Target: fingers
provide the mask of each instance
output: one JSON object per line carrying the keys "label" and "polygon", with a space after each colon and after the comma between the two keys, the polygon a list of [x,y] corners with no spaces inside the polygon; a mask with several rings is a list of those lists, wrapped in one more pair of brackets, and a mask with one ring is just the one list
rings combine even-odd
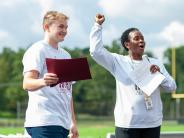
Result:
{"label": "fingers", "polygon": [[76,126],[72,126],[70,130],[69,138],[78,138],[79,136],[78,130],[77,130]]}
{"label": "fingers", "polygon": [[44,75],[43,80],[46,86],[51,86],[49,85],[56,84],[59,80],[59,79],[56,74],[51,73],[47,73],[45,74]]}
{"label": "fingers", "polygon": [[95,19],[95,20],[100,26],[105,20],[105,19],[104,15],[100,14],[96,14]]}
{"label": "fingers", "polygon": [[78,138],[79,137],[78,133],[76,134],[74,134],[70,133],[69,136],[69,138]]}
{"label": "fingers", "polygon": [[101,14],[96,14],[96,18],[100,19],[105,16]]}
{"label": "fingers", "polygon": [[151,73],[154,73],[158,71],[159,72],[160,72],[160,68],[156,65],[151,65],[150,70]]}

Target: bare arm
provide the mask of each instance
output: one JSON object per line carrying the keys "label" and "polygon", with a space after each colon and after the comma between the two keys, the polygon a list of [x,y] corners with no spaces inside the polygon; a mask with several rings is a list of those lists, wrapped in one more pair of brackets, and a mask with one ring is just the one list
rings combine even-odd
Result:
{"label": "bare arm", "polygon": [[47,73],[43,75],[45,76],[43,78],[39,78],[39,72],[35,70],[30,70],[32,71],[29,71],[24,74],[23,85],[23,89],[31,91],[34,91],[39,89],[45,86],[50,86],[48,85],[56,84],[58,82],[58,78],[56,74],[51,73]]}
{"label": "bare arm", "polygon": [[73,99],[71,100],[71,104],[72,118],[72,124],[70,130],[69,138],[78,138],[79,135],[78,132],[76,124],[75,114],[74,109],[73,103]]}

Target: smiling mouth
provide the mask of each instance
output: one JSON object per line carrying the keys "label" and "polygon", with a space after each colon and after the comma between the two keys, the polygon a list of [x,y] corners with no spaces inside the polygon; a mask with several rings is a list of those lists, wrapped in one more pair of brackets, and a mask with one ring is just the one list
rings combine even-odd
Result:
{"label": "smiling mouth", "polygon": [[59,33],[60,36],[65,36],[67,34],[65,33]]}

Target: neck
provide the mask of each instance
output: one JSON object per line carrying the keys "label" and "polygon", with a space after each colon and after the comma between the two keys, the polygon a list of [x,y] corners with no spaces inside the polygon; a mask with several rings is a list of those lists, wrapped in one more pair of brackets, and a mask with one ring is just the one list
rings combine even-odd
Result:
{"label": "neck", "polygon": [[52,47],[56,49],[58,49],[58,43],[53,40],[50,38],[46,36],[45,35],[44,41],[45,41]]}
{"label": "neck", "polygon": [[142,60],[142,55],[138,54],[134,54],[129,52],[129,55],[131,59],[136,60]]}

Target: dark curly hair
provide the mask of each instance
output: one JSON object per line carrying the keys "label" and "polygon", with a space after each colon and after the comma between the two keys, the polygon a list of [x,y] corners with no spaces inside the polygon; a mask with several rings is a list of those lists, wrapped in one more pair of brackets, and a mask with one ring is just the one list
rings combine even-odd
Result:
{"label": "dark curly hair", "polygon": [[124,47],[127,52],[128,50],[128,49],[125,45],[125,41],[126,43],[129,39],[129,36],[130,32],[137,31],[139,31],[139,29],[135,28],[129,28],[123,32],[120,39],[121,39],[121,43],[123,47]]}

